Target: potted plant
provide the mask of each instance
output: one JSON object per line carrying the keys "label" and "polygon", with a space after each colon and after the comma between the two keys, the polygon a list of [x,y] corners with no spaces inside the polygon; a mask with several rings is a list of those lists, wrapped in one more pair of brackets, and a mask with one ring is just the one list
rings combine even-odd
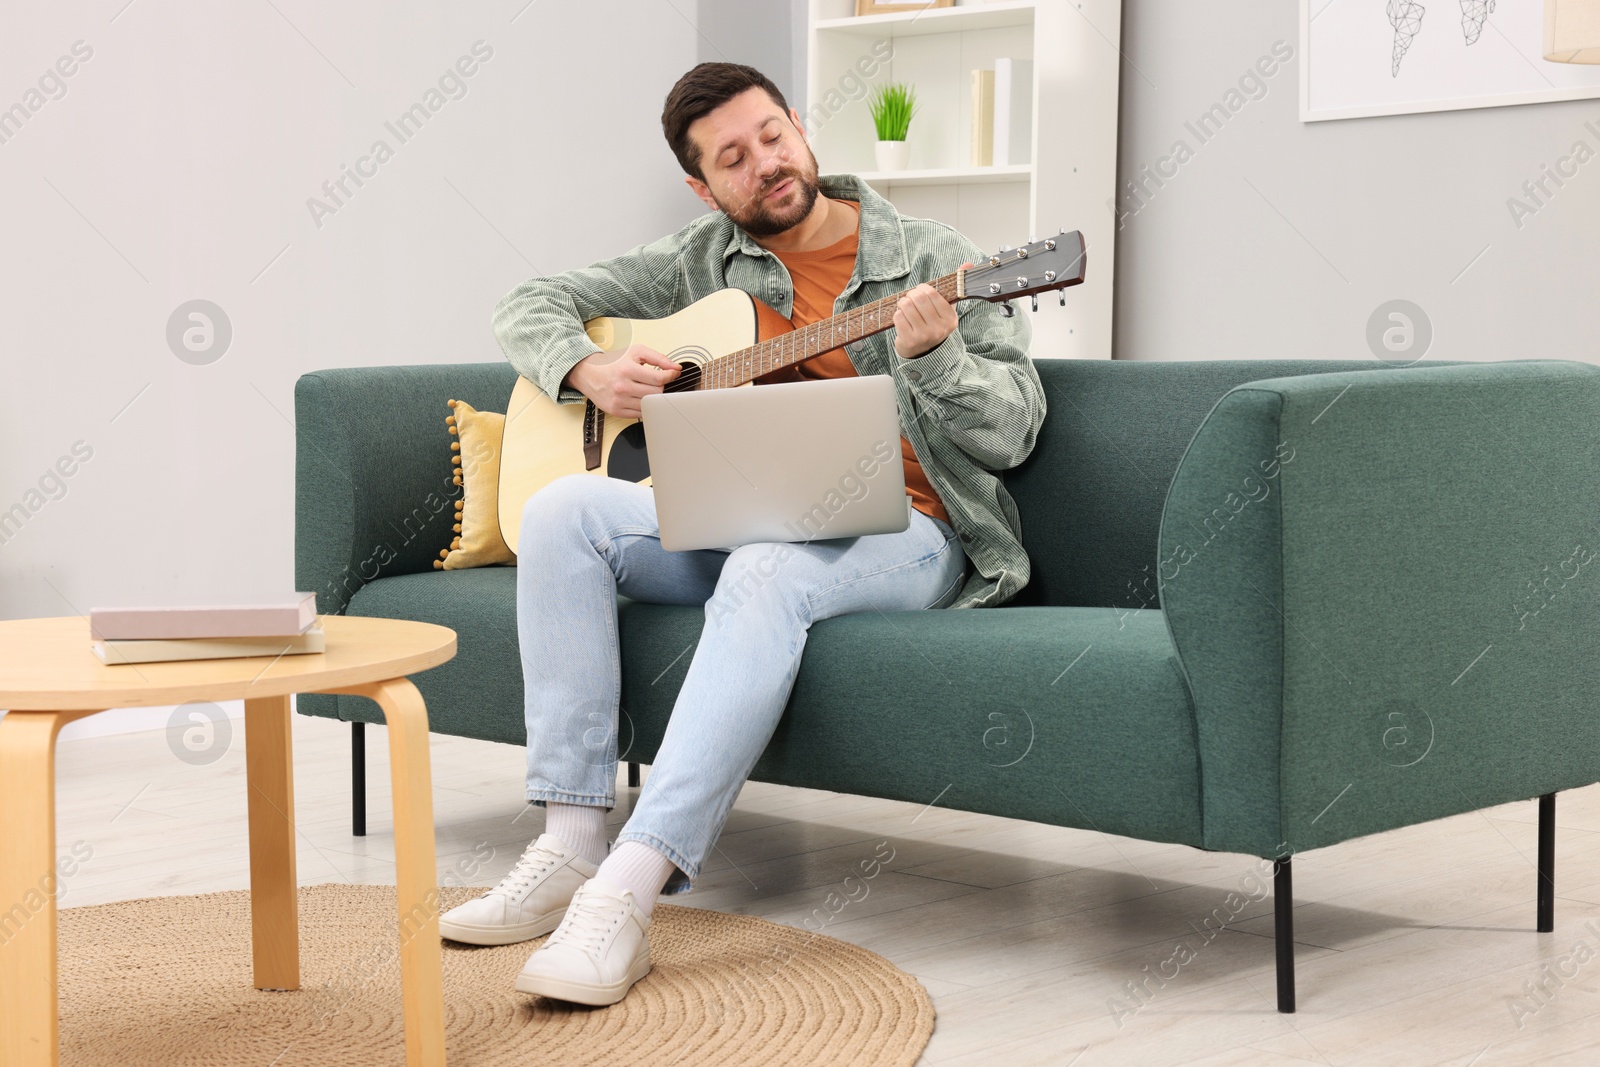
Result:
{"label": "potted plant", "polygon": [[879,171],[892,171],[906,169],[909,155],[907,137],[910,122],[916,110],[914,90],[904,82],[879,86],[868,102],[877,133],[876,156]]}

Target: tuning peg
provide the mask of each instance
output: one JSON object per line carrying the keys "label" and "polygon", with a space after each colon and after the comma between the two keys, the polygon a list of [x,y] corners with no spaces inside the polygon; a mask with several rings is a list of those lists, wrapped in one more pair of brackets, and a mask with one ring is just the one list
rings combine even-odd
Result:
{"label": "tuning peg", "polygon": [[1012,250],[1010,246],[1003,245],[999,247],[999,252],[1004,253]]}
{"label": "tuning peg", "polygon": [[1008,301],[1002,301],[999,304],[1003,316],[1009,319],[1015,315],[1015,309]]}
{"label": "tuning peg", "polygon": [[1038,294],[1033,294],[1031,298],[1032,302],[1032,311],[1037,312],[1039,307]]}
{"label": "tuning peg", "polygon": [[1066,297],[1064,289],[1058,291],[1059,301],[1060,306],[1064,307],[1065,305]]}

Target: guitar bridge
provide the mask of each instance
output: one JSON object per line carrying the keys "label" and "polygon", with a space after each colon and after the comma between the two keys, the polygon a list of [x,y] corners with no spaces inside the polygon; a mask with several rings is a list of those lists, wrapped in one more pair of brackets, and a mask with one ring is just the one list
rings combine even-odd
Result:
{"label": "guitar bridge", "polygon": [[601,462],[601,447],[603,435],[603,422],[605,413],[595,405],[592,399],[586,399],[583,426],[583,439],[582,446],[586,470],[593,470],[599,467]]}

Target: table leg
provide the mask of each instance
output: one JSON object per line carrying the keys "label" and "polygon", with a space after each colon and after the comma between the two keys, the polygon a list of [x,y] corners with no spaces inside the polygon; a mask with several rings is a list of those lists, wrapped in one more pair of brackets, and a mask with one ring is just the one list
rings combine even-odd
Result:
{"label": "table leg", "polygon": [[254,982],[257,989],[294,990],[300,988],[296,859],[293,788],[290,697],[280,696],[245,700],[245,717],[253,964]]}
{"label": "table leg", "polygon": [[393,680],[332,691],[363,696],[378,702],[386,718],[392,782],[403,1011],[408,1067],[444,1064],[445,1058],[442,964],[428,728],[425,704],[419,692],[407,678]]}
{"label": "table leg", "polygon": [[95,711],[28,712],[14,711],[0,719],[0,874],[0,1016],[0,1063],[22,1067],[54,1067],[58,1064],[57,939],[56,895],[59,875],[55,852],[55,798],[54,747],[61,725]]}

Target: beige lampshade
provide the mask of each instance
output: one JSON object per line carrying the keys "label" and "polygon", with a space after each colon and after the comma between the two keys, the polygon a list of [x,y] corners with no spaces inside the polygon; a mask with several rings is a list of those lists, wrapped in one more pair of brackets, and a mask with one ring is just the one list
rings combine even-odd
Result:
{"label": "beige lampshade", "polygon": [[1544,13],[1544,57],[1546,61],[1569,63],[1600,64],[1600,0],[1545,0]]}

